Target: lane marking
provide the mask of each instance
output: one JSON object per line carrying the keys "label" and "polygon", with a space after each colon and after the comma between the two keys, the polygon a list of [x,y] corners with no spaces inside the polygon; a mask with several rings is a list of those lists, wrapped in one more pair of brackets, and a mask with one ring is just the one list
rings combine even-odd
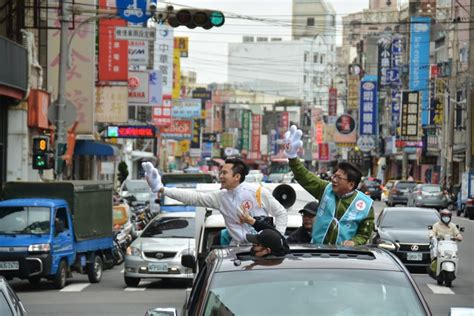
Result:
{"label": "lane marking", "polygon": [[79,292],[86,288],[86,287],[90,286],[90,283],[76,283],[78,284],[73,284],[69,285],[64,288],[59,291],[61,292]]}
{"label": "lane marking", "polygon": [[141,281],[139,285],[141,287],[127,287],[123,290],[126,291],[144,291],[146,290],[148,285],[152,283],[151,281]]}
{"label": "lane marking", "polygon": [[145,291],[146,289],[146,287],[128,287],[123,290],[125,291]]}
{"label": "lane marking", "polygon": [[431,289],[434,294],[448,294],[452,295],[456,294],[449,288],[444,286],[439,286],[435,284],[429,284],[428,282],[427,286]]}

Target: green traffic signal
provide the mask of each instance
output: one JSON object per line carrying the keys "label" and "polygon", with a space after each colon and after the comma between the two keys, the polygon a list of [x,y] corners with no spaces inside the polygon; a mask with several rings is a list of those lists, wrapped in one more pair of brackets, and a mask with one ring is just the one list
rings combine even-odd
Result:
{"label": "green traffic signal", "polygon": [[213,10],[197,9],[182,9],[176,12],[170,12],[167,19],[169,25],[173,27],[177,27],[183,25],[191,29],[193,29],[197,27],[201,27],[205,29],[209,29],[213,27],[219,27],[223,25],[225,21],[224,16],[222,12]]}
{"label": "green traffic signal", "polygon": [[33,155],[33,161],[32,168],[34,169],[38,169],[42,170],[46,169],[50,169],[48,161],[49,161],[49,154],[47,153],[38,153]]}
{"label": "green traffic signal", "polygon": [[212,25],[216,27],[219,27],[223,25],[225,21],[225,19],[223,13],[219,11],[213,11],[210,15],[209,19]]}

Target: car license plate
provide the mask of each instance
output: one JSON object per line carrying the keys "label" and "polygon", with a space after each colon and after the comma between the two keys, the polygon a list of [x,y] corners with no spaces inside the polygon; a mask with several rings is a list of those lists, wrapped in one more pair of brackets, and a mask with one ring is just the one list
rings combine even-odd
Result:
{"label": "car license plate", "polygon": [[3,261],[5,262],[0,262],[0,270],[18,270],[19,268],[19,262],[17,261]]}
{"label": "car license plate", "polygon": [[408,252],[407,255],[407,260],[412,261],[422,261],[422,253],[414,252]]}
{"label": "car license plate", "polygon": [[165,263],[149,263],[148,267],[148,271],[151,272],[168,272],[168,265]]}

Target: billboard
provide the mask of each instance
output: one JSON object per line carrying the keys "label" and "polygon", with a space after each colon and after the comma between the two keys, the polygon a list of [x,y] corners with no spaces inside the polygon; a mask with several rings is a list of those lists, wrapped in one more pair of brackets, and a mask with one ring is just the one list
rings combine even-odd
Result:
{"label": "billboard", "polygon": [[96,91],[96,107],[95,112],[96,122],[105,123],[126,123],[128,120],[128,90],[127,86],[97,86]]}
{"label": "billboard", "polygon": [[359,135],[377,135],[377,130],[378,125],[377,123],[378,119],[377,98],[377,76],[365,76],[361,82],[360,99],[359,131]]}
{"label": "billboard", "polygon": [[421,122],[423,126],[429,124],[429,92],[430,52],[430,33],[431,17],[411,17],[410,30],[410,51],[409,74],[409,91],[421,91]]}
{"label": "billboard", "polygon": [[419,125],[420,103],[420,93],[417,91],[404,91],[402,94],[401,123],[400,125],[401,129],[400,132],[401,140],[410,141],[420,141],[421,135]]}

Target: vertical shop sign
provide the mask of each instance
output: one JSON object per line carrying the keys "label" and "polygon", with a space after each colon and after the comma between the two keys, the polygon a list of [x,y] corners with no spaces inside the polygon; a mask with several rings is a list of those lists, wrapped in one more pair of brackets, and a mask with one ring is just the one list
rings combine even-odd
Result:
{"label": "vertical shop sign", "polygon": [[329,93],[328,98],[329,96],[328,103],[328,116],[336,116],[337,114],[337,89],[335,88],[329,88]]}
{"label": "vertical shop sign", "polygon": [[173,28],[164,24],[157,24],[156,27],[157,32],[156,33],[154,64],[154,69],[160,70],[162,74],[163,94],[170,95],[172,94],[173,82],[173,53],[174,49]]}
{"label": "vertical shop sign", "polygon": [[430,35],[431,17],[415,17],[410,18],[410,52],[409,75],[409,91],[421,91],[421,121],[422,125],[427,125],[429,122],[429,105],[428,100],[429,96],[428,92],[429,88],[430,56]]}
{"label": "vertical shop sign", "polygon": [[402,94],[401,122],[401,130],[400,135],[402,140],[409,141],[419,141],[420,139],[419,127],[420,97],[420,93],[417,91],[404,91]]}
{"label": "vertical shop sign", "polygon": [[242,110],[242,121],[241,140],[241,144],[240,149],[243,150],[249,151],[250,149],[250,141],[251,115],[251,111],[244,110],[243,112]]}
{"label": "vertical shop sign", "polygon": [[359,135],[377,135],[377,120],[378,122],[377,113],[377,80],[376,76],[365,76],[361,83],[360,101],[361,107],[360,105]]}

